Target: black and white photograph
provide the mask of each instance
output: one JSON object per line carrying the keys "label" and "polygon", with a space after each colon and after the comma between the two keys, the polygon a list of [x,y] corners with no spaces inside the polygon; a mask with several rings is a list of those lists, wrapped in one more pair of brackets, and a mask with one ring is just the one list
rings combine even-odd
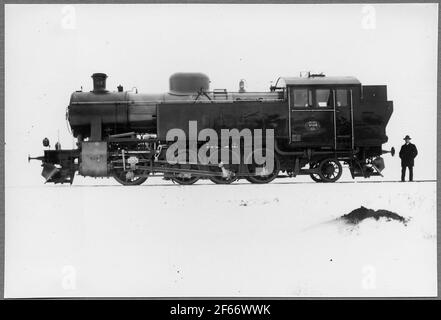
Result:
{"label": "black and white photograph", "polygon": [[66,4],[4,4],[4,109],[5,225],[4,298],[130,298],[369,298],[437,297],[437,123],[438,3],[253,4],[222,3]]}

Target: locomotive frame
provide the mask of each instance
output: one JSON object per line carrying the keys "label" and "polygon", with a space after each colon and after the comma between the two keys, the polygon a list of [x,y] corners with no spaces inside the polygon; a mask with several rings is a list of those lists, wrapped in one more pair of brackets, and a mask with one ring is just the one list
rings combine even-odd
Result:
{"label": "locomotive frame", "polygon": [[[387,86],[363,86],[355,77],[329,77],[309,74],[305,77],[279,78],[275,86],[271,86],[269,92],[245,92],[242,82],[239,92],[216,90],[210,91],[208,77],[198,73],[177,73],[170,78],[170,92],[162,95],[146,95],[125,91],[120,85],[117,92],[108,92],[105,85],[107,74],[93,74],[94,90],[90,92],[77,91],[72,94],[67,116],[78,148],[70,150],[62,150],[58,142],[53,150],[45,150],[43,156],[29,159],[42,160],[43,174],[47,182],[72,184],[76,172],[84,176],[99,177],[113,177],[122,185],[140,185],[150,176],[160,175],[179,184],[190,185],[201,179],[208,179],[217,184],[228,184],[240,179],[245,179],[252,183],[268,183],[279,177],[294,177],[298,175],[310,175],[315,182],[335,182],[342,176],[342,163],[348,165],[352,178],[378,176],[384,168],[384,161],[381,155],[387,153],[395,154],[393,148],[389,151],[382,150],[382,144],[387,143],[386,127],[393,110],[393,102],[387,100]],[[190,137],[188,124],[194,120],[200,128],[210,128],[216,132],[235,129],[240,133],[246,130],[274,130],[274,170],[267,172],[264,165],[244,162],[243,137],[239,136],[239,143],[234,144],[233,137],[224,145],[219,139],[214,145],[216,152],[225,151],[239,159],[238,163],[203,164],[199,163],[173,163],[167,161],[166,152],[173,142],[166,138],[170,130],[178,128]],[[186,145],[195,144],[199,152],[205,145],[204,141],[186,138]],[[48,147],[49,143],[46,137],[43,145]]]}

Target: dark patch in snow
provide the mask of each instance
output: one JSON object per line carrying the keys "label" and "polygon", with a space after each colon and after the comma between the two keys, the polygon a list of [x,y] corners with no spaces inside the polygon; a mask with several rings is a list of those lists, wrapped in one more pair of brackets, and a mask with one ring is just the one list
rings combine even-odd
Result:
{"label": "dark patch in snow", "polygon": [[354,210],[348,214],[342,216],[340,219],[350,224],[356,225],[362,221],[369,218],[373,218],[378,221],[381,218],[386,218],[387,221],[395,220],[402,223],[406,226],[409,220],[401,216],[396,213],[386,210],[381,209],[376,211],[372,209],[366,208],[362,206],[359,208]]}

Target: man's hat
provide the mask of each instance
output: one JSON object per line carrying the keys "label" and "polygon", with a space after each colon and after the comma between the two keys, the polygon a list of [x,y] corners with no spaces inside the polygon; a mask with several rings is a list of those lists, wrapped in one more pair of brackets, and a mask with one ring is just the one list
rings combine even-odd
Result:
{"label": "man's hat", "polygon": [[406,135],[404,139],[403,137],[403,140],[409,139],[410,140],[412,139],[408,136],[410,135]]}

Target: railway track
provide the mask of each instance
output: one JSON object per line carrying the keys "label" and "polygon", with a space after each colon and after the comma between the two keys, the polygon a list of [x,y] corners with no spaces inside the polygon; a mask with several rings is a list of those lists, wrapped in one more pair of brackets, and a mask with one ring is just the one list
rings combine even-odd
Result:
{"label": "railway track", "polygon": [[[338,181],[333,184],[377,184],[382,183],[386,184],[397,183],[401,183],[401,180],[375,181],[371,181],[362,180],[358,181]],[[285,185],[318,184],[313,181],[296,181],[284,182],[280,181],[276,182],[272,181],[269,185]],[[157,184],[159,183],[150,183],[146,183],[138,186],[139,187],[182,187],[182,185],[171,183]],[[104,187],[127,187],[122,185],[117,184],[107,185],[94,185],[66,185],[66,187],[74,188],[91,187],[101,188]],[[231,186],[254,186],[256,185],[245,181],[242,182],[240,181],[228,185]],[[196,183],[187,187],[199,187],[216,186],[215,184],[207,182],[208,183]],[[415,180],[410,183],[430,183],[437,182],[437,180]],[[48,185],[45,187],[60,187],[55,185]],[[133,188],[134,186],[129,187]]]}

